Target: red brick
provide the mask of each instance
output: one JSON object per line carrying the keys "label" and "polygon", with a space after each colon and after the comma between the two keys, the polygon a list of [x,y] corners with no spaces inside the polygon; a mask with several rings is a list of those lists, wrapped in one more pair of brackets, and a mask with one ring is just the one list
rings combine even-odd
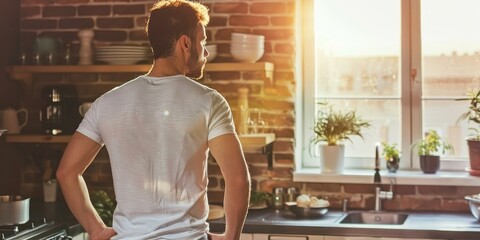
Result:
{"label": "red brick", "polygon": [[108,30],[96,30],[94,39],[98,41],[115,42],[122,42],[126,40],[127,40],[127,33],[126,31]]}
{"label": "red brick", "polygon": [[133,41],[148,41],[148,37],[146,32],[143,30],[134,30],[129,32],[129,39]]}
{"label": "red brick", "polygon": [[57,20],[53,19],[24,19],[22,22],[22,29],[56,29],[57,27]]}
{"label": "red brick", "polygon": [[238,2],[234,3],[221,3],[217,2],[219,3],[215,3],[211,9],[213,13],[228,13],[232,14],[239,13],[247,13],[248,11],[248,7],[247,3],[242,3]]}
{"label": "red brick", "polygon": [[[284,127],[289,126],[293,126],[294,122],[295,122],[293,114],[293,112],[289,115],[278,115],[269,119],[269,122],[270,126],[280,126]],[[293,109],[291,110],[292,112],[293,110]]]}
{"label": "red brick", "polygon": [[267,26],[269,23],[269,19],[266,17],[257,16],[241,15],[234,15],[229,17],[229,24],[232,26]]}
{"label": "red brick", "polygon": [[446,196],[455,195],[456,193],[456,187],[454,186],[418,186],[418,193],[422,195],[435,195]]}
{"label": "red brick", "polygon": [[280,3],[271,2],[267,3],[253,3],[250,7],[250,12],[253,13],[270,14],[274,14],[285,13],[286,9],[286,7],[284,3]]}
{"label": "red brick", "polygon": [[39,16],[41,12],[41,8],[37,6],[33,6],[31,7],[22,7],[21,10],[21,18],[25,18]]}
{"label": "red brick", "polygon": [[[293,138],[294,136],[294,129],[292,128],[283,128],[279,129],[274,129],[273,131],[275,134],[277,139],[278,138]],[[290,126],[292,126],[291,124]]]}
{"label": "red brick", "polygon": [[147,17],[137,17],[135,21],[137,27],[141,27],[144,30],[146,26],[147,21]]}
{"label": "red brick", "polygon": [[306,183],[306,192],[304,193],[315,192],[341,192],[341,184],[331,183]]}
{"label": "red brick", "polygon": [[219,80],[236,80],[240,79],[240,73],[238,72],[209,72],[208,74],[210,78],[212,81]]}
{"label": "red brick", "polygon": [[301,183],[297,183],[289,181],[281,180],[273,180],[270,179],[266,180],[261,180],[259,181],[260,191],[270,192],[271,193],[272,192],[274,188],[279,187],[287,188],[290,187],[296,187],[299,189],[301,189],[302,185]]}
{"label": "red brick", "polygon": [[293,26],[294,24],[294,17],[286,16],[274,16],[270,17],[270,22],[275,26]]}
{"label": "red brick", "polygon": [[292,72],[276,72],[275,71],[274,76],[275,81],[290,81],[294,82],[295,81],[294,77],[294,73]]}
{"label": "red brick", "polygon": [[112,18],[97,18],[96,23],[98,28],[132,28],[134,27],[134,23],[133,18],[129,17],[114,17]]}
{"label": "red brick", "polygon": [[267,155],[262,153],[245,153],[245,157],[247,162],[251,164],[252,163],[260,163],[264,164],[267,163]]}
{"label": "red brick", "polygon": [[49,3],[51,1],[49,0],[21,0],[21,4],[22,6],[27,5],[44,5]]}
{"label": "red brick", "polygon": [[217,178],[211,177],[207,178],[209,179],[208,186],[209,190],[211,188],[215,188],[219,186],[219,184]]}
{"label": "red brick", "polygon": [[55,3],[58,4],[75,4],[84,3],[88,3],[91,1],[89,0],[55,0]]}
{"label": "red brick", "polygon": [[224,191],[213,191],[209,189],[207,193],[208,197],[209,203],[216,203],[220,204],[223,203],[224,195]]}
{"label": "red brick", "polygon": [[114,5],[113,8],[113,15],[144,15],[146,11],[145,5],[141,4],[131,4],[127,5]]}
{"label": "red brick", "polygon": [[295,52],[295,46],[292,44],[284,44],[280,43],[275,45],[275,53],[290,54],[294,54]]}
{"label": "red brick", "polygon": [[44,6],[42,12],[43,17],[71,17],[76,16],[76,8],[71,6]]}
{"label": "red brick", "polygon": [[277,139],[274,144],[274,152],[291,153],[293,153],[294,148],[293,141],[277,140],[279,139]]}
{"label": "red brick", "polygon": [[208,25],[208,27],[212,27],[225,26],[227,25],[227,17],[212,16]]}
{"label": "red brick", "polygon": [[278,85],[274,86],[264,87],[264,92],[266,96],[277,97],[281,97],[290,98],[294,96],[295,92],[295,86],[293,85]]}
{"label": "red brick", "polygon": [[345,183],[344,188],[345,193],[366,193],[373,194],[374,192],[374,186],[371,184],[346,184]]}
{"label": "red brick", "polygon": [[231,40],[231,33],[235,32],[242,33],[251,33],[250,29],[244,28],[238,28],[234,29],[230,28],[225,28],[227,29],[218,29],[214,37],[215,37],[215,40]]}
{"label": "red brick", "polygon": [[129,0],[92,0],[90,1],[97,2],[115,2],[113,3],[122,2],[129,2]]}
{"label": "red brick", "polygon": [[268,107],[271,110],[282,110],[286,111],[295,109],[294,108],[294,104],[293,101],[272,100],[270,99],[262,99],[262,106]]}
{"label": "red brick", "polygon": [[78,30],[68,31],[63,30],[61,31],[46,31],[42,32],[42,35],[45,36],[57,38],[61,39],[64,44],[66,43],[70,43],[73,41],[78,41]]}
{"label": "red brick", "polygon": [[80,29],[89,29],[94,27],[94,22],[92,18],[60,18],[59,23],[59,28],[62,29],[73,29],[71,28]]}
{"label": "red brick", "polygon": [[416,187],[411,185],[395,185],[393,191],[395,195],[415,195],[416,193]]}
{"label": "red brick", "polygon": [[78,6],[78,10],[77,8],[78,14],[80,16],[109,16],[111,13],[111,6],[109,5],[81,5],[83,6]]}
{"label": "red brick", "polygon": [[221,171],[218,165],[216,164],[208,164],[208,171],[209,175],[221,175]]}
{"label": "red brick", "polygon": [[274,162],[277,164],[289,164],[293,165],[294,163],[294,161],[293,154],[274,154],[275,158]]}
{"label": "red brick", "polygon": [[457,212],[470,212],[469,207],[467,202],[463,199],[454,198],[454,199],[453,199],[446,198],[442,199],[442,211]]}
{"label": "red brick", "polygon": [[264,35],[266,40],[288,40],[293,41],[294,39],[294,33],[293,29],[253,29],[253,33],[255,34],[259,34]]}

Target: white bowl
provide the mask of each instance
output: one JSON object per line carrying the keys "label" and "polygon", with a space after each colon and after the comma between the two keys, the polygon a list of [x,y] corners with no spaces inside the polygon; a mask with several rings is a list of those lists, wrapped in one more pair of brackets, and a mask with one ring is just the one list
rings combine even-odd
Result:
{"label": "white bowl", "polygon": [[251,44],[246,44],[232,43],[231,46],[231,48],[244,49],[264,49],[264,44],[255,44],[257,45]]}
{"label": "white bowl", "polygon": [[232,33],[231,35],[231,39],[243,40],[258,41],[264,41],[265,37],[262,35],[247,34],[241,33]]}
{"label": "white bowl", "polygon": [[217,54],[217,53],[216,51],[212,51],[210,52],[209,50],[209,54],[206,59],[207,59],[207,62],[210,62],[214,60]]}
{"label": "white bowl", "polygon": [[244,62],[253,63],[257,61],[262,57],[264,53],[264,49],[237,49],[233,48],[232,50],[231,48],[231,53],[234,59],[239,60],[237,61]]}

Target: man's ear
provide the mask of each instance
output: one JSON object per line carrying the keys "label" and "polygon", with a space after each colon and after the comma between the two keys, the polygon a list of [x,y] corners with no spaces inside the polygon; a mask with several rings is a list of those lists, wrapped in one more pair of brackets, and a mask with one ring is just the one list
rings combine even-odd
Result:
{"label": "man's ear", "polygon": [[190,38],[188,36],[184,35],[183,34],[180,38],[180,44],[183,51],[190,52],[192,46],[192,42]]}

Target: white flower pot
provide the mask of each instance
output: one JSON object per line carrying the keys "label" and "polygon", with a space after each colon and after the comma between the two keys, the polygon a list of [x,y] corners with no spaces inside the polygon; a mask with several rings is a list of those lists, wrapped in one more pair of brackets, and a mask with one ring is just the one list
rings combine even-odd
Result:
{"label": "white flower pot", "polygon": [[323,145],[319,144],[317,146],[320,158],[321,170],[322,173],[342,173],[344,168],[344,151],[345,147],[342,145],[328,146],[330,145]]}

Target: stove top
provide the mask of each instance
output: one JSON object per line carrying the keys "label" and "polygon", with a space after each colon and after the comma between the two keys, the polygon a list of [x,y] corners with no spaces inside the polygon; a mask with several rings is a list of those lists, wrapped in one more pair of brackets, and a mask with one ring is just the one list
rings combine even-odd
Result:
{"label": "stove top", "polygon": [[0,240],[54,240],[69,239],[66,231],[65,227],[58,224],[56,224],[52,221],[48,222],[45,218],[40,218],[36,219],[30,219],[27,223],[23,224],[16,225],[0,226]]}

